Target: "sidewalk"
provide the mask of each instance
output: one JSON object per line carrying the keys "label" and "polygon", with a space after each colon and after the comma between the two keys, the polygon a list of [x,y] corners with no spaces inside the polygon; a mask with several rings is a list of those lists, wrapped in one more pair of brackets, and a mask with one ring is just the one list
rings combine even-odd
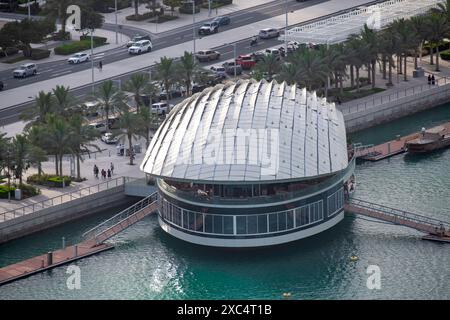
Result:
{"label": "sidewalk", "polygon": [[[0,108],[15,105],[32,101],[40,90],[49,91],[57,85],[64,85],[73,88],[89,85],[91,80],[91,70],[85,70],[80,72],[51,79],[40,82],[38,87],[34,84],[21,87],[5,91],[1,93]],[[192,51],[192,41],[174,46],[151,52],[141,56],[127,58],[121,61],[109,64],[104,67],[102,72],[95,70],[95,80],[97,81],[115,77],[125,73],[144,68],[154,64],[163,56],[174,58],[181,56],[184,51]],[[217,36],[206,37],[201,39],[197,39],[197,50],[218,47],[224,44],[236,42],[258,33],[260,29],[271,27],[282,28],[285,24],[285,16],[281,15],[249,25],[222,32]],[[293,24],[327,15],[360,4],[367,3],[369,0],[332,0],[289,14],[289,23]],[[230,46],[229,53],[234,49]],[[27,94],[23,95],[24,90]]]}
{"label": "sidewalk", "polygon": [[[33,62],[36,63],[41,64],[50,62],[67,60],[71,56],[60,55],[56,55],[53,51],[54,47],[61,44],[61,42],[50,41],[46,44],[32,44],[32,48],[37,48],[48,49],[52,50],[50,57],[48,58],[36,61],[28,59],[20,61],[16,63],[1,63],[6,59],[4,58],[0,59],[0,71],[9,70],[14,68],[25,63]],[[94,31],[94,36],[98,36],[108,38],[107,43],[109,44],[100,47],[94,48],[94,55],[102,53],[113,49],[118,48],[126,44],[130,39],[130,38],[123,34],[119,34],[118,40],[118,44],[116,44],[116,39],[115,32],[107,30],[102,29],[98,29]],[[72,30],[71,32],[73,40],[79,40],[81,35],[80,33]],[[84,51],[90,54],[91,50],[89,49]],[[17,57],[18,55],[12,56]],[[19,53],[20,56],[22,53]]]}
{"label": "sidewalk", "polygon": [[[158,24],[149,22],[148,20],[144,21],[130,21],[126,20],[126,16],[133,15],[135,12],[134,7],[130,7],[118,11],[118,24],[136,27],[147,31],[156,34],[192,24],[193,19],[191,14],[180,14],[177,7],[173,14],[179,17],[178,19]],[[202,8],[200,12],[194,15],[196,22],[212,19],[217,16],[225,15],[274,1],[275,0],[234,0],[233,4],[224,6],[217,9],[211,9],[211,15],[209,15],[209,10]],[[106,24],[107,23],[115,24],[115,12],[104,14]],[[141,4],[139,8],[139,12],[140,14],[151,11],[146,8],[147,4]],[[165,15],[171,15],[170,7],[164,6]]]}

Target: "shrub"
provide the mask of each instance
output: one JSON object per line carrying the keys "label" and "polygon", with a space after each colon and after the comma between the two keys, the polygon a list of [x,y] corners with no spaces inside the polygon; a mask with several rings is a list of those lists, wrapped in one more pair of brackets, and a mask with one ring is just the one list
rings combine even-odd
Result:
{"label": "shrub", "polygon": [[151,23],[163,23],[169,21],[175,20],[178,19],[178,16],[165,15],[161,15],[163,16],[160,16],[156,19],[149,21]]}
{"label": "shrub", "polygon": [[[66,44],[59,46],[54,49],[55,54],[62,55],[68,55],[76,53],[82,51],[87,50],[91,48],[91,41],[89,40],[83,40],[79,41]],[[97,47],[105,44],[106,43],[99,44],[94,41],[94,47]]]}
{"label": "shrub", "polygon": [[29,57],[33,60],[37,60],[44,59],[49,57],[51,52],[50,50],[42,49],[32,49],[31,56]]}
{"label": "shrub", "polygon": [[7,50],[0,50],[0,58],[3,57],[10,56],[18,53],[19,51],[19,49],[15,47],[9,47],[5,49]]}
{"label": "shrub", "polygon": [[440,54],[441,58],[444,60],[450,60],[450,52],[444,52]]}
{"label": "shrub", "polygon": [[15,187],[11,186],[9,189],[7,185],[0,185],[0,198],[5,199],[9,198],[8,197],[8,193],[10,193],[12,199],[14,196]]}
{"label": "shrub", "polygon": [[153,12],[147,12],[143,14],[138,14],[137,16],[133,14],[126,17],[126,20],[131,21],[142,21],[150,19],[154,17],[154,16]]}
{"label": "shrub", "polygon": [[[94,36],[93,39],[94,44],[101,45],[102,45],[106,44],[107,40],[108,39],[104,37]],[[80,41],[84,41],[86,40],[90,42],[91,41],[91,37],[88,35],[84,36],[80,36]]]}
{"label": "shrub", "polygon": [[[192,6],[183,6],[179,8],[179,12],[185,14],[190,14],[194,13],[192,11]],[[200,11],[200,6],[196,6],[195,9],[195,13],[199,13]]]}
{"label": "shrub", "polygon": [[71,177],[66,176],[62,177],[54,175],[43,174],[40,176],[36,174],[32,175],[27,178],[27,183],[30,183],[49,187],[62,188],[63,186],[63,177],[65,182],[65,186],[69,186],[70,185],[72,181]]}
{"label": "shrub", "polygon": [[62,41],[71,40],[71,34],[72,33],[68,32],[63,33],[62,30],[59,31],[52,34],[52,40],[57,41]]}
{"label": "shrub", "polygon": [[37,188],[33,186],[25,184],[21,184],[23,185],[14,185],[15,189],[20,189],[22,192],[22,198],[27,198],[35,196],[40,194],[40,189]]}

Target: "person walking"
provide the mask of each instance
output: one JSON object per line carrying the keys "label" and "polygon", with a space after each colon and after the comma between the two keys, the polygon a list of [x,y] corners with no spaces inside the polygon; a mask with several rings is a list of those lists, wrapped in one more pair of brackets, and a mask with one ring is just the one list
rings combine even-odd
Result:
{"label": "person walking", "polygon": [[431,85],[432,79],[430,74],[428,77],[428,85]]}
{"label": "person walking", "polygon": [[98,178],[98,175],[99,171],[98,167],[95,165],[94,166],[93,171],[95,178],[99,179]]}
{"label": "person walking", "polygon": [[114,173],[114,164],[111,162],[110,166],[111,174],[112,176]]}
{"label": "person walking", "polygon": [[101,72],[102,70],[103,64],[101,60],[100,60],[98,64],[98,67]]}
{"label": "person walking", "polygon": [[103,179],[106,179],[106,171],[103,169],[102,168],[101,174]]}
{"label": "person walking", "polygon": [[435,85],[436,84],[435,79],[436,81],[434,74],[433,74],[431,78],[432,85]]}
{"label": "person walking", "polygon": [[107,171],[107,176],[110,180],[111,176],[111,171],[109,168]]}

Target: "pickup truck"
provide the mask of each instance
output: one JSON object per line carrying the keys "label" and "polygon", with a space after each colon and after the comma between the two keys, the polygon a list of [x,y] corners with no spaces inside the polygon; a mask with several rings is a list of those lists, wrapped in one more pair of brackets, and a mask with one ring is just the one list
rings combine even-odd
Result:
{"label": "pickup truck", "polygon": [[236,60],[236,63],[242,67],[242,69],[247,70],[251,69],[252,68],[256,65],[256,62],[251,55],[239,55]]}
{"label": "pickup truck", "polygon": [[204,23],[200,28],[198,32],[199,35],[206,35],[216,33],[218,32],[219,26],[218,22],[206,22],[208,23]]}

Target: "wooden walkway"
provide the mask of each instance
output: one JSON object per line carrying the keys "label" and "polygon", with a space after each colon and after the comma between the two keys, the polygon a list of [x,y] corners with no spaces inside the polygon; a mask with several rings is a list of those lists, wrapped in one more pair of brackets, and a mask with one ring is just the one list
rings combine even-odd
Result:
{"label": "wooden walkway", "polygon": [[347,203],[344,206],[345,211],[350,213],[357,214],[395,224],[411,228],[427,234],[426,239],[445,242],[450,239],[450,223],[448,222],[401,210],[379,205],[369,202],[357,199],[352,199]]}
{"label": "wooden walkway", "polygon": [[126,209],[94,228],[85,233],[86,240],[76,245],[71,246],[16,263],[2,268],[0,268],[0,286],[10,282],[66,264],[114,248],[111,244],[103,243],[108,239],[116,235],[124,230],[157,210],[157,194],[153,194]]}
{"label": "wooden walkway", "polygon": [[[355,152],[355,157],[363,160],[370,161],[378,161],[406,152],[406,148],[405,147],[407,142],[415,139],[419,137],[420,131],[412,134],[393,140],[374,146],[369,147],[357,148]],[[450,134],[450,122],[440,125],[441,126],[445,127],[445,134]]]}

